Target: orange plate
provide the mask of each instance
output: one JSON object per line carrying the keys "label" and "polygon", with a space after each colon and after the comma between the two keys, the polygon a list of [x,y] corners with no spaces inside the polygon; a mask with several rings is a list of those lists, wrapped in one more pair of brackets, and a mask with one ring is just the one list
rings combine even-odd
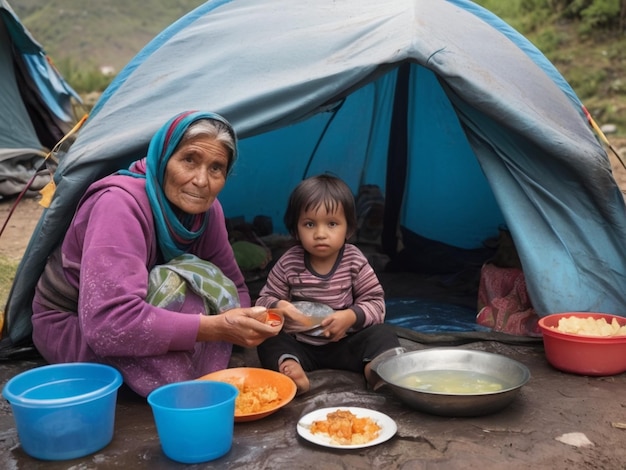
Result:
{"label": "orange plate", "polygon": [[295,396],[297,389],[296,384],[288,377],[278,372],[261,368],[242,367],[238,368],[231,368],[217,371],[201,377],[197,380],[211,380],[225,382],[234,382],[243,380],[246,385],[253,387],[268,385],[273,386],[277,389],[280,399],[278,403],[271,408],[259,412],[247,414],[235,414],[235,422],[244,422],[257,420],[265,417],[273,413],[290,402]]}

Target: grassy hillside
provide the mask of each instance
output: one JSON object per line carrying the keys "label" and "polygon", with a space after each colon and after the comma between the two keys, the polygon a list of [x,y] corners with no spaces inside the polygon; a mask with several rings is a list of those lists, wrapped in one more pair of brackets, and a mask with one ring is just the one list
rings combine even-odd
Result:
{"label": "grassy hillside", "polygon": [[44,47],[54,62],[58,64],[71,61],[85,68],[93,67],[112,66],[117,72],[144,46],[162,30],[177,19],[204,2],[203,0],[58,0],[10,0],[11,6],[22,21],[35,37]]}
{"label": "grassy hillside", "polygon": [[480,4],[495,13],[516,29],[521,32],[537,47],[541,50],[567,80],[598,123],[610,123],[618,126],[617,137],[621,139],[626,138],[626,35],[617,28],[592,27],[580,21],[566,17],[562,12],[556,13],[546,9],[524,9],[524,0],[476,0]]}

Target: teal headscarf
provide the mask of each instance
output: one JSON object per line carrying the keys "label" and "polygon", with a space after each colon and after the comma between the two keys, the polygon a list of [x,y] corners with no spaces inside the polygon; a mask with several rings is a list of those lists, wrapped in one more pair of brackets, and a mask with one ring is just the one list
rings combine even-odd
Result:
{"label": "teal headscarf", "polygon": [[[226,125],[233,138],[234,150],[229,166],[231,169],[237,157],[237,141],[235,131],[228,121],[218,114],[198,111],[186,111],[173,117],[156,132],[150,142],[146,158],[146,189],[155,221],[158,242],[162,254],[166,262],[186,252],[188,248],[204,231],[207,225],[208,213],[187,216],[181,219],[176,215],[163,190],[164,175],[168,162],[190,125],[199,120],[208,119],[221,122]],[[135,173],[133,176],[140,176]]]}

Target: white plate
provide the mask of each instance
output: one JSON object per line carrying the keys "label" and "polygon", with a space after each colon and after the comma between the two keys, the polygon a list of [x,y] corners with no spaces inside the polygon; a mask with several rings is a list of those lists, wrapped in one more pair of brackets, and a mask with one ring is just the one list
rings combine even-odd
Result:
{"label": "white plate", "polygon": [[[339,449],[354,449],[373,446],[384,442],[390,439],[397,431],[397,426],[394,420],[382,413],[369,409],[354,407],[334,407],[315,410],[302,417],[297,424],[297,430],[298,434],[308,441],[322,446]],[[328,414],[338,410],[344,410],[349,411],[357,417],[362,418],[366,417],[371,419],[379,425],[381,429],[377,437],[370,442],[359,444],[342,445],[335,442],[328,436],[324,434],[315,433],[311,433],[309,429],[314,421],[322,421],[326,419]]]}

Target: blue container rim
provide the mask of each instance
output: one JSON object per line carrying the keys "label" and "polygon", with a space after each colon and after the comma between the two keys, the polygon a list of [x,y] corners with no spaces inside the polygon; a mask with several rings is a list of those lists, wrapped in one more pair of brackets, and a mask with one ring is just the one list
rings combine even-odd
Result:
{"label": "blue container rim", "polygon": [[[154,390],[148,395],[147,400],[150,406],[159,408],[165,410],[173,410],[183,412],[192,412],[201,409],[205,409],[217,406],[229,401],[237,398],[239,391],[236,386],[226,382],[207,380],[190,380],[188,381],[175,382],[161,386]],[[162,393],[168,389],[184,386],[205,387],[207,384],[213,386],[217,385],[218,387],[231,389],[234,392],[232,397],[219,403],[213,404],[213,405],[190,408],[181,408],[163,405],[155,402],[155,397]]]}
{"label": "blue container rim", "polygon": [[[90,401],[97,398],[103,397],[117,390],[122,385],[122,376],[118,370],[111,366],[105,364],[82,362],[74,363],[52,364],[38,367],[22,372],[10,379],[5,385],[2,391],[2,396],[12,404],[28,407],[45,408],[52,408],[67,405],[74,405]],[[23,393],[18,394],[11,390],[20,382],[31,376],[37,375],[47,371],[56,369],[77,372],[81,370],[89,369],[93,370],[98,369],[109,373],[111,377],[104,377],[111,379],[106,385],[90,392],[63,398],[35,399],[23,397]],[[50,382],[59,382],[66,379],[85,378],[78,373],[61,378]],[[41,385],[45,385],[44,381]]]}

